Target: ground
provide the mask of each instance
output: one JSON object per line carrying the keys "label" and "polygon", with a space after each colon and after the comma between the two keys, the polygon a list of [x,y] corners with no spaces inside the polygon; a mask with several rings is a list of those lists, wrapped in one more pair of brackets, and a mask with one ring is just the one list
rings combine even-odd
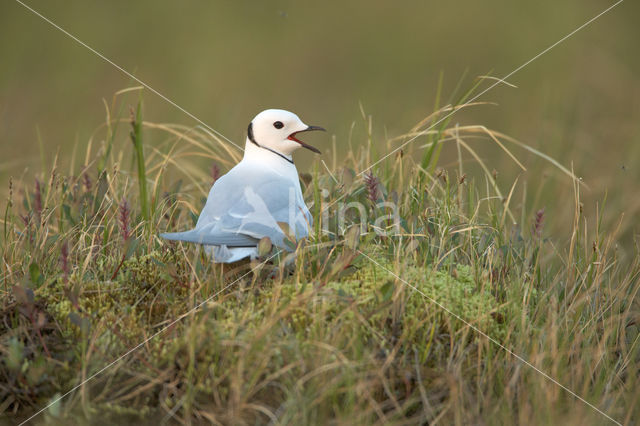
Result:
{"label": "ground", "polygon": [[[223,168],[237,160],[209,136],[196,130],[142,121],[140,110],[131,118],[133,147],[123,144],[118,154],[117,120],[107,125],[103,145],[87,151],[87,162],[72,175],[63,175],[55,164],[32,182],[13,183],[3,219],[0,343],[0,410],[5,421],[25,420],[37,413],[31,422],[61,424],[157,423],[276,424],[515,424],[579,424],[634,423],[638,421],[638,335],[640,268],[637,255],[629,261],[617,257],[615,230],[601,229],[595,219],[584,216],[580,200],[581,182],[564,168],[557,171],[575,186],[575,221],[565,235],[545,235],[545,212],[534,206],[517,205],[479,158],[481,174],[467,177],[462,162],[449,170],[438,165],[439,147],[453,134],[464,148],[465,129],[426,131],[427,149],[391,156],[374,169],[366,169],[375,155],[366,143],[330,171],[317,162],[312,174],[301,176],[305,195],[316,221],[310,238],[294,242],[295,252],[266,251],[260,259],[231,266],[214,264],[198,246],[169,243],[158,238],[158,230],[181,230],[193,224],[213,177],[193,170],[181,155],[191,148],[214,159]],[[342,203],[359,202],[368,214],[363,222],[354,208],[344,212],[344,220],[323,212]],[[143,145],[143,131],[164,131],[170,138],[158,149]],[[394,223],[383,201],[398,207],[398,227]],[[497,136],[487,129],[486,140]]]}

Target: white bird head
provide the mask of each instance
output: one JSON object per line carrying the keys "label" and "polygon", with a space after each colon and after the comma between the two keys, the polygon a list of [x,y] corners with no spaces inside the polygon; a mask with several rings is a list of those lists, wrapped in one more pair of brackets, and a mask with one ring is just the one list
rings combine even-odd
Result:
{"label": "white bird head", "polygon": [[259,146],[287,156],[291,155],[295,150],[302,146],[316,153],[321,153],[318,149],[305,143],[297,138],[297,134],[308,131],[319,130],[326,130],[317,126],[309,126],[302,122],[299,117],[295,114],[285,110],[273,109],[269,109],[259,113],[248,126],[248,139],[253,143]]}

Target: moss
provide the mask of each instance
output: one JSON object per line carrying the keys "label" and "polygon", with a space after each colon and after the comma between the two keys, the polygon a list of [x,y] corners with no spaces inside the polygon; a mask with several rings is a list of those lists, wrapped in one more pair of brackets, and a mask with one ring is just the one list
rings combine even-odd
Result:
{"label": "moss", "polygon": [[[395,319],[416,341],[424,337],[424,333],[416,333],[416,329],[428,329],[433,325],[420,322],[427,312],[433,312],[432,318],[441,326],[448,314],[442,311],[443,307],[496,339],[503,338],[507,330],[504,317],[507,313],[507,307],[500,304],[492,294],[480,283],[475,283],[470,266],[457,265],[452,270],[454,274],[444,271],[432,271],[412,266],[404,268],[401,277],[415,287],[422,295],[399,280],[382,268],[370,264],[358,270],[350,279],[329,282],[324,288],[307,287],[303,292],[296,291],[292,283],[285,282],[281,291],[285,305],[306,299],[303,305],[294,308],[288,318],[290,328],[304,333],[316,320],[329,326],[332,321],[340,321],[343,327],[348,323],[355,322],[360,333],[372,337],[370,330],[378,328],[388,329],[387,325],[394,315],[394,310],[400,310]],[[454,331],[466,326],[460,322],[455,325]],[[442,306],[437,306],[434,301]]]}
{"label": "moss", "polygon": [[[372,232],[359,238],[350,230],[345,239],[322,235],[274,264],[287,263],[294,275],[270,280],[270,268],[242,277],[248,265],[225,272],[190,247],[188,259],[151,234],[151,229],[185,229],[195,222],[193,201],[177,202],[177,190],[154,202],[153,220],[140,224],[134,207],[125,221],[115,201],[135,192],[127,175],[111,164],[93,186],[76,180],[73,186],[51,187],[47,200],[61,200],[62,205],[46,206],[62,216],[43,214],[35,224],[29,203],[9,215],[3,245],[4,304],[0,324],[0,407],[26,416],[106,366],[110,366],[83,386],[81,396],[67,398],[57,407],[69,423],[124,423],[175,415],[179,422],[264,423],[274,414],[282,424],[376,423],[477,423],[488,413],[502,423],[513,423],[521,406],[568,407],[547,385],[528,375],[517,359],[489,344],[468,323],[510,348],[514,347],[566,383],[583,390],[585,397],[620,418],[632,418],[605,402],[614,399],[623,402],[618,386],[634,387],[627,371],[637,371],[636,330],[628,325],[638,310],[630,301],[637,290],[628,277],[638,276],[637,268],[624,275],[594,249],[594,259],[568,259],[565,265],[549,269],[545,255],[543,241],[527,241],[498,219],[505,213],[497,195],[479,195],[470,184],[467,196],[444,174],[432,180],[411,166],[395,168],[412,156],[404,156],[379,177],[389,198],[397,203],[404,233],[401,238],[381,237]],[[326,176],[315,176],[323,190],[321,202],[367,200],[362,182],[343,185]],[[603,349],[603,357],[576,357],[595,342]],[[165,168],[161,155],[151,160],[150,169]],[[158,175],[152,193],[159,195],[165,178]],[[343,175],[352,182],[359,171],[353,170]],[[376,261],[357,256],[356,246]],[[207,304],[192,312],[193,307],[215,295]],[[597,367],[603,374],[584,375]],[[82,195],[64,193],[72,187]],[[561,368],[566,359],[573,368]],[[397,273],[407,284],[384,269]]]}

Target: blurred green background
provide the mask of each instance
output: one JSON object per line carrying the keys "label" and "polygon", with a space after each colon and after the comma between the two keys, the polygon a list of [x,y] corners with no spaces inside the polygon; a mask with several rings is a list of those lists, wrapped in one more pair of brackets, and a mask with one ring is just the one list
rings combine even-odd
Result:
{"label": "blurred green background", "polygon": [[[440,72],[444,75],[443,96],[446,100],[466,70],[465,88],[479,75],[504,76],[614,3],[610,1],[583,0],[519,2],[497,0],[433,2],[410,0],[393,2],[351,1],[297,2],[280,0],[258,1],[242,0],[209,2],[28,0],[28,4],[237,143],[243,144],[247,122],[260,110],[274,106],[297,112],[305,122],[325,126],[335,138],[339,149],[345,149],[352,123],[362,123],[360,104],[373,118],[374,140],[382,147],[386,137],[400,136],[432,111]],[[637,222],[640,204],[640,3],[628,0],[508,79],[517,89],[499,85],[478,100],[497,102],[498,106],[483,106],[457,115],[453,123],[485,125],[522,140],[573,168],[591,188],[582,197],[591,222],[597,202],[607,197],[606,224],[616,224],[625,211],[620,240],[624,251],[629,253],[639,229]],[[5,204],[9,177],[31,183],[33,174],[41,170],[40,138],[47,164],[59,150],[62,165],[68,160],[75,142],[82,148],[105,118],[103,98],[110,100],[117,90],[133,85],[129,78],[13,0],[3,0],[0,9],[0,186]],[[478,151],[499,172],[503,190],[507,191],[515,178],[527,183],[528,210],[546,207],[549,230],[564,228],[573,215],[573,189],[570,181],[548,164],[522,151],[514,151],[529,170],[522,175],[507,157],[485,142]],[[145,118],[152,121],[196,125],[192,119],[151,93],[144,91]],[[313,154],[297,153],[300,171],[308,171]],[[329,138],[313,137],[314,145],[329,149]],[[353,144],[366,143],[365,138],[353,137]]]}

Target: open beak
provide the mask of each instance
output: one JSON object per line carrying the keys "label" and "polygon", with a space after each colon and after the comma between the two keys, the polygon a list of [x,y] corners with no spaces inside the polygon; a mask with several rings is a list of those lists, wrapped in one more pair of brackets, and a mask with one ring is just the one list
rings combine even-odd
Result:
{"label": "open beak", "polygon": [[312,131],[327,131],[323,128],[318,126],[308,126],[306,129],[296,132],[293,133],[288,136],[288,139],[294,141],[298,143],[302,146],[316,153],[320,154],[322,152],[321,151],[314,147],[308,144],[307,144],[296,138],[296,135],[303,132]]}

